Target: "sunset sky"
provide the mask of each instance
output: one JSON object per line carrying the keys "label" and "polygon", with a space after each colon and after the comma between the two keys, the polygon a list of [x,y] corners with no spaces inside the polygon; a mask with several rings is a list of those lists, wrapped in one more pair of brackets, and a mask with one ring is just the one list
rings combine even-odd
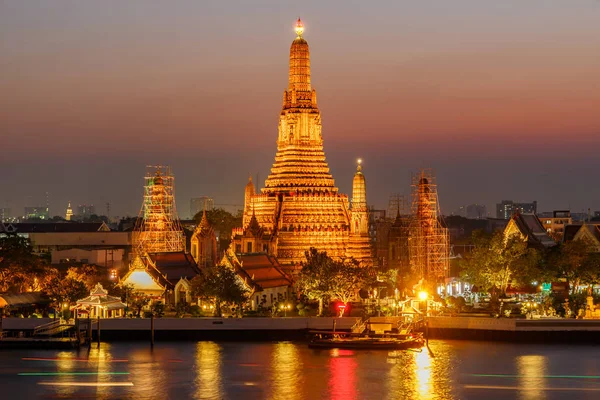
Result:
{"label": "sunset sky", "polygon": [[13,216],[22,214],[24,206],[43,204],[48,190],[52,215],[64,215],[67,204],[95,203],[99,213],[106,213],[102,203],[111,202],[111,215],[138,214],[146,164],[171,164],[176,180],[176,194],[180,217],[189,215],[189,197],[209,195],[219,204],[241,204],[248,175],[259,175],[261,187],[274,159],[282,91],[287,87],[288,58],[296,17],[302,18],[311,52],[312,83],[319,96],[326,156],[340,191],[349,194],[356,158],[363,157],[370,204],[386,208],[390,193],[410,194],[410,174],[423,166],[436,169],[442,212],[449,214],[461,205],[483,202],[491,213],[499,200],[538,201],[540,212],[569,207],[574,212],[600,209],[600,0],[583,0],[281,1],[144,1],[36,1],[0,0],[0,207],[12,207]]}

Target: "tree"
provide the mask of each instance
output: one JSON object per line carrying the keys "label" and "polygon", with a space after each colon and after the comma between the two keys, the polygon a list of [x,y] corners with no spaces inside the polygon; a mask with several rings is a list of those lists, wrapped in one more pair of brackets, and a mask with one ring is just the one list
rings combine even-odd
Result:
{"label": "tree", "polygon": [[484,291],[489,291],[493,294],[505,294],[509,285],[517,287],[530,284],[539,278],[541,272],[538,267],[540,256],[536,249],[527,249],[527,244],[518,234],[505,239],[503,232],[497,232],[490,236],[478,231],[473,234],[474,250],[461,262],[461,277],[466,281],[477,286]]}
{"label": "tree", "polygon": [[582,273],[581,282],[590,286],[590,288],[596,285],[600,284],[600,253],[590,253],[584,262],[583,275]]}
{"label": "tree", "polygon": [[22,292],[30,290],[39,290],[38,277],[44,276],[45,270],[45,263],[41,258],[34,254],[29,240],[16,235],[11,235],[0,237],[0,292],[5,292],[11,290]]}
{"label": "tree", "polygon": [[215,316],[221,316],[223,303],[238,305],[238,310],[241,310],[241,306],[248,300],[251,295],[251,291],[241,282],[241,280],[233,270],[225,266],[217,266],[212,268],[202,270],[202,273],[193,278],[191,282],[193,295],[205,299],[211,299],[215,301]]}
{"label": "tree", "polygon": [[100,279],[98,275],[98,269],[95,265],[84,264],[83,265],[79,265],[68,268],[66,276],[67,277],[84,283],[89,292],[97,284]]}
{"label": "tree", "polygon": [[129,304],[135,311],[135,316],[141,317],[141,311],[145,306],[149,304],[151,300],[150,296],[142,292],[138,291],[134,291],[130,294],[129,299]]}
{"label": "tree", "polygon": [[360,288],[365,285],[372,276],[372,271],[370,267],[362,266],[354,259],[337,261],[328,256],[326,252],[319,252],[316,248],[312,248],[305,252],[306,262],[302,262],[302,268],[297,277],[295,284],[299,291],[312,300],[317,300],[319,303],[319,309],[318,314],[322,315],[324,302],[328,302],[331,300],[340,300],[344,305],[353,300]]}
{"label": "tree", "polygon": [[[553,272],[556,278],[560,278],[565,279],[570,286],[571,294],[576,293],[583,280],[589,280],[593,279],[593,272],[595,268],[595,261],[590,257],[591,249],[590,244],[585,240],[576,240],[562,244],[548,255],[548,266]],[[590,269],[589,273],[586,269]]]}
{"label": "tree", "polygon": [[47,280],[44,285],[43,292],[46,293],[51,300],[55,308],[60,308],[63,303],[70,305],[75,303],[78,300],[84,298],[89,295],[89,291],[84,283],[73,278],[67,277],[59,272],[55,269],[50,269],[48,275]]}

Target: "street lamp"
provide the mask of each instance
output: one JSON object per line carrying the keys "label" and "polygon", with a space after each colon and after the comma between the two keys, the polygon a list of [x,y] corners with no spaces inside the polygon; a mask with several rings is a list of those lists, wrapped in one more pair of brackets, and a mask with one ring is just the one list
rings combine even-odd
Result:
{"label": "street lamp", "polygon": [[281,304],[279,309],[284,311],[284,317],[287,317],[287,310],[289,310],[291,309],[291,305],[287,304]]}

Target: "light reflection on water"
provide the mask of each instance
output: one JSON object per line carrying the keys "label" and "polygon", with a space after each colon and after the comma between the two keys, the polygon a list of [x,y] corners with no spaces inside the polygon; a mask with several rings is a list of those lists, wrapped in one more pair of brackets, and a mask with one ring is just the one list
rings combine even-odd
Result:
{"label": "light reflection on water", "polygon": [[547,398],[545,389],[547,386],[547,381],[545,377],[547,375],[546,368],[546,357],[539,355],[524,355],[517,358],[517,368],[519,375],[519,386],[525,390],[520,390],[520,398],[524,400],[543,400]]}
{"label": "light reflection on water", "polygon": [[269,398],[275,400],[297,400],[301,399],[301,391],[299,390],[302,386],[302,376],[303,364],[300,358],[298,347],[296,344],[288,342],[273,343],[273,348],[271,360],[271,365],[275,366],[272,370],[272,381],[271,379],[272,392]]}
{"label": "light reflection on water", "polygon": [[329,391],[331,400],[352,400],[357,399],[356,378],[357,361],[354,356],[355,351],[334,349],[330,351],[329,368]]}
{"label": "light reflection on water", "polygon": [[221,370],[222,366],[221,359],[221,349],[220,345],[213,342],[199,342],[196,346],[196,363],[195,368],[197,373],[196,378],[196,385],[197,389],[195,399],[219,399],[223,397],[221,385]]}
{"label": "light reflection on water", "polygon": [[[490,400],[516,398],[523,399],[596,399],[600,389],[600,377],[592,377],[600,371],[595,360],[596,348],[583,346],[567,348],[539,345],[535,347],[515,344],[431,341],[431,350],[386,352],[382,351],[309,350],[305,343],[220,343],[210,342],[188,343],[158,343],[152,350],[147,343],[107,343],[77,352],[41,350],[0,351],[0,387],[7,392],[20,394],[23,399],[46,398],[151,399],[201,399],[348,400],[374,399],[378,400],[413,399],[417,400],[480,399]],[[40,386],[39,382],[70,383],[97,383],[98,387],[64,386]],[[71,375],[17,376],[19,372],[66,373]],[[133,382],[133,387],[115,387],[110,384]],[[38,357],[37,361],[25,361],[22,357]],[[116,359],[127,359],[127,362],[112,362]],[[79,362],[73,358],[89,358]],[[88,375],[72,375],[83,372]],[[560,391],[551,388],[560,387]]]}

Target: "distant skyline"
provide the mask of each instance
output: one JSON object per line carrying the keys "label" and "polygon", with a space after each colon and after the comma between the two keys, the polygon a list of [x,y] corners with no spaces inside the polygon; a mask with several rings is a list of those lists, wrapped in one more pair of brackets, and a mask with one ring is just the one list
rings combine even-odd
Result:
{"label": "distant skyline", "polygon": [[79,2],[75,1],[29,2],[0,0],[0,144],[0,205],[21,214],[25,206],[45,205],[45,192],[50,192],[51,215],[63,215],[68,204],[94,204],[99,214],[110,201],[112,215],[138,215],[146,164],[172,165],[179,215],[186,217],[191,197],[212,196],[217,204],[241,204],[248,175],[258,176],[261,188],[274,160],[281,95],[287,84],[288,58],[295,18],[302,17],[311,53],[312,84],[318,91],[327,160],[340,191],[349,195],[357,157],[363,158],[369,204],[386,209],[390,193],[410,194],[410,173],[427,166],[436,170],[441,209],[446,214],[471,203],[485,204],[490,213],[503,198],[526,202],[537,200],[539,212],[570,208],[574,212],[600,210],[600,186],[596,185],[600,162],[597,152],[600,141],[600,1],[593,0],[564,0],[483,2],[474,0],[420,2],[394,1],[213,2],[132,0],[125,2]]}

